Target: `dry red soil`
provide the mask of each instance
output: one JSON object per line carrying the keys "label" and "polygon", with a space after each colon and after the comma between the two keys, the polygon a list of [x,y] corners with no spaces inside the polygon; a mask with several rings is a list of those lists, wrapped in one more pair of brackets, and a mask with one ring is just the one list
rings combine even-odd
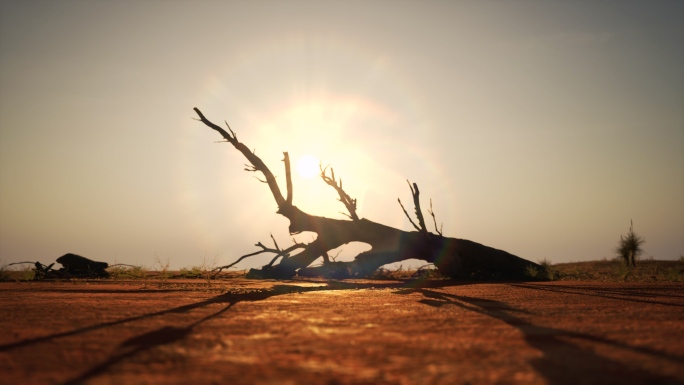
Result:
{"label": "dry red soil", "polygon": [[333,282],[293,281],[255,281],[236,279],[212,283],[211,289],[196,281],[170,281],[159,287],[157,283],[100,281],[0,283],[0,384],[146,384],[150,383],[283,384],[468,384],[493,383],[558,384],[684,384],[684,285],[680,283],[483,283],[440,281],[355,281]]}

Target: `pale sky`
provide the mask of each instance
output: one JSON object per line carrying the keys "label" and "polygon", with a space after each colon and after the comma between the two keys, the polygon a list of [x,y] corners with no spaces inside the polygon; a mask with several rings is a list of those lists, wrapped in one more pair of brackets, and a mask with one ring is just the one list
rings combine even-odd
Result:
{"label": "pale sky", "polygon": [[[192,119],[195,106],[216,123],[226,121],[284,182],[282,151],[288,151],[293,161],[310,154],[333,166],[349,195],[358,199],[360,217],[412,231],[395,199],[411,204],[406,178],[419,184],[424,211],[431,199],[446,236],[469,239],[536,261],[564,262],[612,258],[616,244],[633,219],[635,231],[646,239],[644,258],[678,259],[684,250],[684,1],[336,1],[4,1],[0,2],[0,264],[26,260],[50,263],[67,251],[105,262],[153,265],[155,254],[176,268],[202,264],[202,258],[224,264],[254,250],[258,241],[270,244],[271,232],[283,247],[290,245],[286,219],[275,213],[276,205],[267,187],[243,170],[244,158],[214,132]],[[335,192],[318,179],[306,179],[294,174],[294,204],[311,214],[343,218]],[[240,268],[261,266],[271,255],[240,264]],[[350,260],[358,247],[346,246],[340,258]],[[301,234],[297,239],[310,242],[312,234]]]}

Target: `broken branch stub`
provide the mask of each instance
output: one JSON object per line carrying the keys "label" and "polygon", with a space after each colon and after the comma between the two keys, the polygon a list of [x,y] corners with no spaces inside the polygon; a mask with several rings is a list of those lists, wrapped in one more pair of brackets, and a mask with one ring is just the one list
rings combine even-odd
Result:
{"label": "broken branch stub", "polygon": [[[414,223],[399,200],[402,209],[417,231],[405,231],[358,217],[356,210],[356,199],[352,199],[344,190],[331,169],[330,176],[326,176],[326,169],[321,169],[321,178],[338,192],[339,199],[346,207],[351,221],[315,216],[304,212],[293,204],[289,156],[284,152],[287,193],[286,199],[282,194],[271,171],[258,156],[237,139],[235,132],[227,125],[230,133],[206,119],[199,109],[193,108],[202,123],[218,132],[246,158],[255,170],[262,173],[278,206],[278,213],[291,221],[288,230],[292,234],[308,231],[316,233],[318,238],[308,244],[296,244],[284,250],[267,248],[260,243],[256,244],[263,249],[243,256],[235,262],[222,268],[231,267],[248,257],[266,252],[272,252],[276,254],[272,261],[260,269],[252,269],[248,276],[258,278],[288,278],[314,270],[317,274],[340,277],[340,272],[357,277],[369,276],[383,265],[408,259],[420,259],[435,264],[442,274],[451,277],[502,279],[525,279],[530,266],[539,269],[539,265],[506,252],[467,240],[443,237],[440,230],[437,235],[429,232],[426,227],[419,201],[419,192],[417,184],[409,185],[412,193],[418,225]],[[371,249],[358,255],[351,262],[330,262],[327,252],[350,242],[361,242],[370,245]],[[328,261],[322,267],[308,268],[319,256]],[[302,249],[298,254],[290,255],[291,251]],[[273,264],[279,257],[283,257],[279,264]]]}

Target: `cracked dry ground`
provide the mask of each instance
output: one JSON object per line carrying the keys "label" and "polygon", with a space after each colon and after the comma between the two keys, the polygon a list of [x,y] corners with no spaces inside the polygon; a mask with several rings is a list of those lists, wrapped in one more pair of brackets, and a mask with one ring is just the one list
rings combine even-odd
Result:
{"label": "cracked dry ground", "polygon": [[238,384],[469,384],[484,383],[557,384],[684,384],[684,292],[682,283],[481,283],[442,281],[354,281],[332,282],[298,281],[255,281],[235,279],[212,283],[210,290],[195,281],[168,281],[163,287],[147,282],[78,281],[70,282],[0,283],[0,382],[8,384],[49,384],[72,383],[101,384],[197,383]]}

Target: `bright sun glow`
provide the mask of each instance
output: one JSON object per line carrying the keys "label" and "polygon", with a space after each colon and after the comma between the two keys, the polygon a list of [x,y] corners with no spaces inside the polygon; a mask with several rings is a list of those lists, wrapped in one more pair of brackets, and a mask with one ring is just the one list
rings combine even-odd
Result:
{"label": "bright sun glow", "polygon": [[315,157],[311,155],[305,155],[298,160],[297,165],[297,169],[299,173],[302,177],[307,179],[312,178],[320,174],[319,165],[319,160]]}

